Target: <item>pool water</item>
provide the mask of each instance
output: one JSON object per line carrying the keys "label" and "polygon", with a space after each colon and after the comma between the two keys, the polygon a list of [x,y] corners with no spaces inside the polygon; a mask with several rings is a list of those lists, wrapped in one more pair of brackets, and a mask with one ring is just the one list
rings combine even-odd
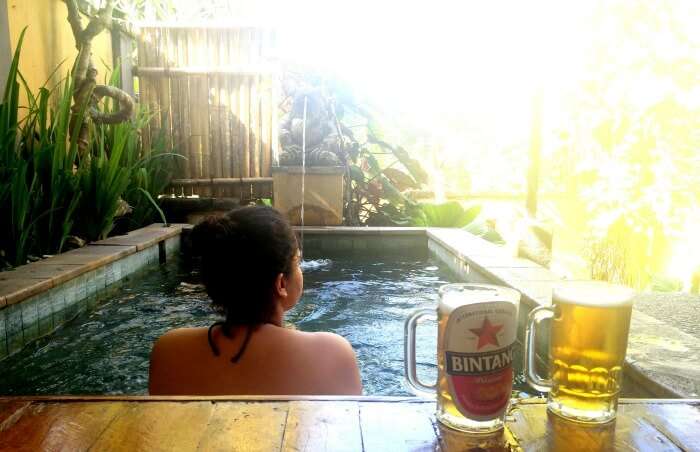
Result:
{"label": "pool water", "polygon": [[[178,260],[146,271],[110,292],[93,311],[81,315],[51,335],[30,345],[19,353],[1,362],[0,395],[51,394],[143,394],[147,392],[149,356],[153,342],[168,330],[179,327],[206,327],[218,319],[210,309],[208,297],[192,274]],[[307,262],[304,266],[305,290],[300,303],[285,317],[288,323],[303,331],[332,331],[348,339],[357,353],[365,395],[410,396],[403,377],[403,322],[412,310],[436,306],[438,286],[457,281],[455,276],[428,258],[394,258],[383,260],[353,257]],[[426,321],[419,326],[417,334],[417,360],[419,377],[427,383],[435,380],[436,322]],[[522,380],[516,380],[514,390],[527,391]],[[519,348],[515,363],[521,363]]]}

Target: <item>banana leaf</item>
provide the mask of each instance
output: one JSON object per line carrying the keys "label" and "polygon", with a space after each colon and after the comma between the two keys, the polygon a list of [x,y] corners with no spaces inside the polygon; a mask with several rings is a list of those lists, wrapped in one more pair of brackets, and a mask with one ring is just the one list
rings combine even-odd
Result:
{"label": "banana leaf", "polygon": [[420,205],[423,215],[416,218],[416,226],[462,228],[473,222],[478,216],[481,210],[481,206],[477,205],[465,209],[457,202],[453,201],[440,204],[433,204],[425,203]]}

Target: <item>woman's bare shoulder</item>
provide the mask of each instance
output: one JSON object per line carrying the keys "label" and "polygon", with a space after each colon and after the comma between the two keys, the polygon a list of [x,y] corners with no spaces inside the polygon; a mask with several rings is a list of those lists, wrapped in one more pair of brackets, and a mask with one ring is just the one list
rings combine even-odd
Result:
{"label": "woman's bare shoulder", "polygon": [[284,332],[284,335],[295,340],[303,343],[308,346],[313,347],[349,348],[351,349],[350,343],[343,337],[337,334],[329,332],[306,332],[287,328],[283,328]]}
{"label": "woman's bare shoulder", "polygon": [[176,328],[168,331],[159,337],[155,342],[153,346],[153,353],[161,353],[171,349],[174,347],[180,347],[188,342],[196,340],[207,334],[207,328]]}

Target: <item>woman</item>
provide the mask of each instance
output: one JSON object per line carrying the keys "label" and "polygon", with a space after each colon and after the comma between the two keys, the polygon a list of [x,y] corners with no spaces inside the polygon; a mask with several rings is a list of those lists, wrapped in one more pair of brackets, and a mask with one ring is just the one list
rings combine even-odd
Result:
{"label": "woman", "polygon": [[201,269],[203,282],[214,306],[225,318],[208,328],[186,328],[169,331],[156,342],[151,355],[149,387],[150,394],[213,395],[251,394],[264,395],[361,395],[362,388],[354,351],[345,339],[335,334],[322,332],[308,333],[282,327],[284,313],[297,304],[302,292],[303,282],[297,240],[290,226],[278,212],[268,207],[249,206],[235,210],[222,217],[209,218],[196,226],[192,232],[193,247],[202,257]]}

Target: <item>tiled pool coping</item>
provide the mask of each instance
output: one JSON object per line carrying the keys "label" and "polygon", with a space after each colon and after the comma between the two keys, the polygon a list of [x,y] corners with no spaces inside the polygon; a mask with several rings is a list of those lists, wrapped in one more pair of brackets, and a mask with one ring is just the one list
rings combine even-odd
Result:
{"label": "tiled pool coping", "polygon": [[[96,293],[145,266],[156,263],[180,249],[180,234],[191,225],[177,224],[166,228],[158,223],[125,235],[111,238],[7,272],[0,272],[0,359],[16,352],[28,343],[54,330],[94,304]],[[567,283],[549,270],[527,260],[511,256],[503,248],[458,229],[425,228],[305,227],[305,248],[323,253],[349,252],[386,254],[427,249],[465,281],[493,283],[513,287],[522,293],[520,320],[521,332],[528,312],[538,306],[550,304],[553,285]],[[626,365],[626,379],[633,380],[637,397],[698,397],[700,389],[700,340],[648,315],[634,310],[631,328]],[[545,341],[537,345],[541,354],[546,357]]]}
{"label": "tiled pool coping", "polygon": [[180,249],[180,235],[184,225],[172,225],[166,228],[161,224],[153,224],[124,235],[108,238],[71,251],[0,273],[0,359],[15,353],[30,342],[50,333],[79,314],[93,306],[98,292],[108,287],[145,266],[162,261]]}
{"label": "tiled pool coping", "polygon": [[[672,326],[633,309],[625,370],[625,377],[634,383],[634,397],[697,397],[700,391],[700,340]],[[471,281],[484,281],[513,287],[522,293],[522,299],[520,316],[521,332],[527,313],[533,308],[544,305],[551,305],[553,286],[568,283],[549,270],[529,261],[510,256],[500,247],[460,230],[452,229],[427,229],[430,248],[439,258],[464,278]],[[546,357],[546,344],[538,343],[538,352]]]}

